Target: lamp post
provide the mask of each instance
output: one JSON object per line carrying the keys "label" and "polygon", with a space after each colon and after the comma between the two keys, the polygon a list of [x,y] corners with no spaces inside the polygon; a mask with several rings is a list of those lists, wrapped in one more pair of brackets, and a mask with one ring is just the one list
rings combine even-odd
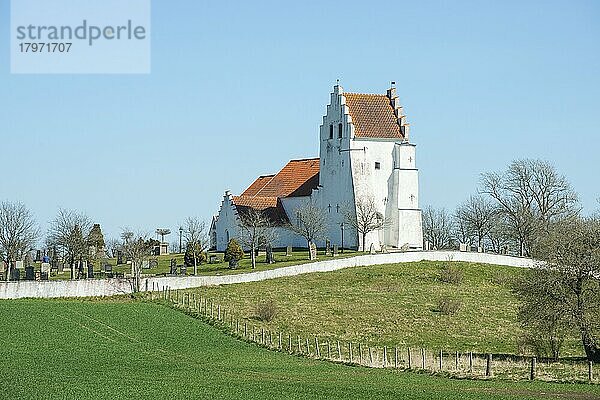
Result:
{"label": "lamp post", "polygon": [[341,229],[341,253],[343,253],[344,245],[344,223],[343,221],[340,225]]}
{"label": "lamp post", "polygon": [[179,253],[182,253],[182,237],[183,229],[181,226],[179,229]]}

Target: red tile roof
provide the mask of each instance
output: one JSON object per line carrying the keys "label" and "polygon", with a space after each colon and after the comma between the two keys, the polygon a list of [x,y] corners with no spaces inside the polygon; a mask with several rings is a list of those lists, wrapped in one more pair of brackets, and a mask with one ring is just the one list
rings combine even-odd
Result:
{"label": "red tile roof", "polygon": [[273,197],[276,198],[306,196],[310,195],[313,189],[317,188],[319,181],[319,158],[292,160],[280,171],[275,175],[263,176],[254,181],[242,194],[242,196]]}
{"label": "red tile roof", "polygon": [[250,209],[254,209],[259,211],[273,223],[276,224],[282,224],[289,221],[280,199],[276,197],[269,197],[247,196],[244,195],[240,196],[233,196],[233,201],[239,214],[242,215]]}
{"label": "red tile roof", "polygon": [[273,174],[271,175],[267,175],[261,176],[254,181],[242,194],[242,196],[255,196],[275,175]]}
{"label": "red tile roof", "polygon": [[398,122],[389,98],[385,95],[371,94],[344,93],[346,100],[346,104],[349,108],[353,123],[355,127],[355,137],[361,137],[386,138],[403,138]]}

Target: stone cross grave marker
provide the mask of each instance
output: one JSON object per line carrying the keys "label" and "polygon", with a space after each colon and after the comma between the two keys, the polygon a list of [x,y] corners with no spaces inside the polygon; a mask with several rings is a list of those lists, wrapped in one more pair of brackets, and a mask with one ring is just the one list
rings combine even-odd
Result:
{"label": "stone cross grave marker", "polygon": [[333,257],[337,257],[339,254],[339,247],[337,244],[333,246]]}
{"label": "stone cross grave marker", "polygon": [[292,246],[289,246],[289,244],[286,248],[286,256],[292,256]]}

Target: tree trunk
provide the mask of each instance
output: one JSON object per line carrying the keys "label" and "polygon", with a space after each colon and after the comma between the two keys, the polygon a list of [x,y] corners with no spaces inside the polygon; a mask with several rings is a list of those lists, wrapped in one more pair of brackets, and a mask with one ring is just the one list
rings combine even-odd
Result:
{"label": "tree trunk", "polygon": [[600,363],[600,349],[594,338],[592,336],[586,326],[580,328],[581,332],[582,342],[586,356],[589,361],[593,361],[595,363]]}
{"label": "tree trunk", "polygon": [[362,235],[362,251],[365,252],[366,250],[366,232],[363,232]]}
{"label": "tree trunk", "polygon": [[194,269],[193,274],[196,275],[197,275],[197,258],[195,252],[194,255]]}
{"label": "tree trunk", "polygon": [[255,269],[256,263],[256,254],[255,250],[256,250],[254,245],[252,245],[251,248],[251,268],[254,269]]}

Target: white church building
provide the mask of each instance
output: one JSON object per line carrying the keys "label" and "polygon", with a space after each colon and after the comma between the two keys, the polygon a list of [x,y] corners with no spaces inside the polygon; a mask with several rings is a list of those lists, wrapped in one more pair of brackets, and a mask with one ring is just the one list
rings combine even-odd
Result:
{"label": "white church building", "polygon": [[307,247],[306,240],[284,227],[297,222],[295,208],[307,201],[312,201],[319,205],[328,217],[328,234],[317,246],[324,246],[326,240],[347,248],[362,248],[362,238],[347,220],[348,210],[356,214],[356,204],[362,201],[372,201],[385,221],[381,229],[367,233],[364,249],[375,248],[421,249],[423,244],[421,211],[419,207],[418,178],[415,156],[415,145],[409,141],[409,127],[393,82],[391,88],[384,94],[346,93],[339,84],[334,87],[319,131],[320,157],[290,161],[278,174],[259,176],[241,195],[235,196],[226,190],[218,214],[213,219],[211,227],[211,239],[213,247],[220,251],[224,251],[230,238],[240,237],[240,213],[249,208],[260,210],[275,224],[277,232],[277,240],[272,247]]}

